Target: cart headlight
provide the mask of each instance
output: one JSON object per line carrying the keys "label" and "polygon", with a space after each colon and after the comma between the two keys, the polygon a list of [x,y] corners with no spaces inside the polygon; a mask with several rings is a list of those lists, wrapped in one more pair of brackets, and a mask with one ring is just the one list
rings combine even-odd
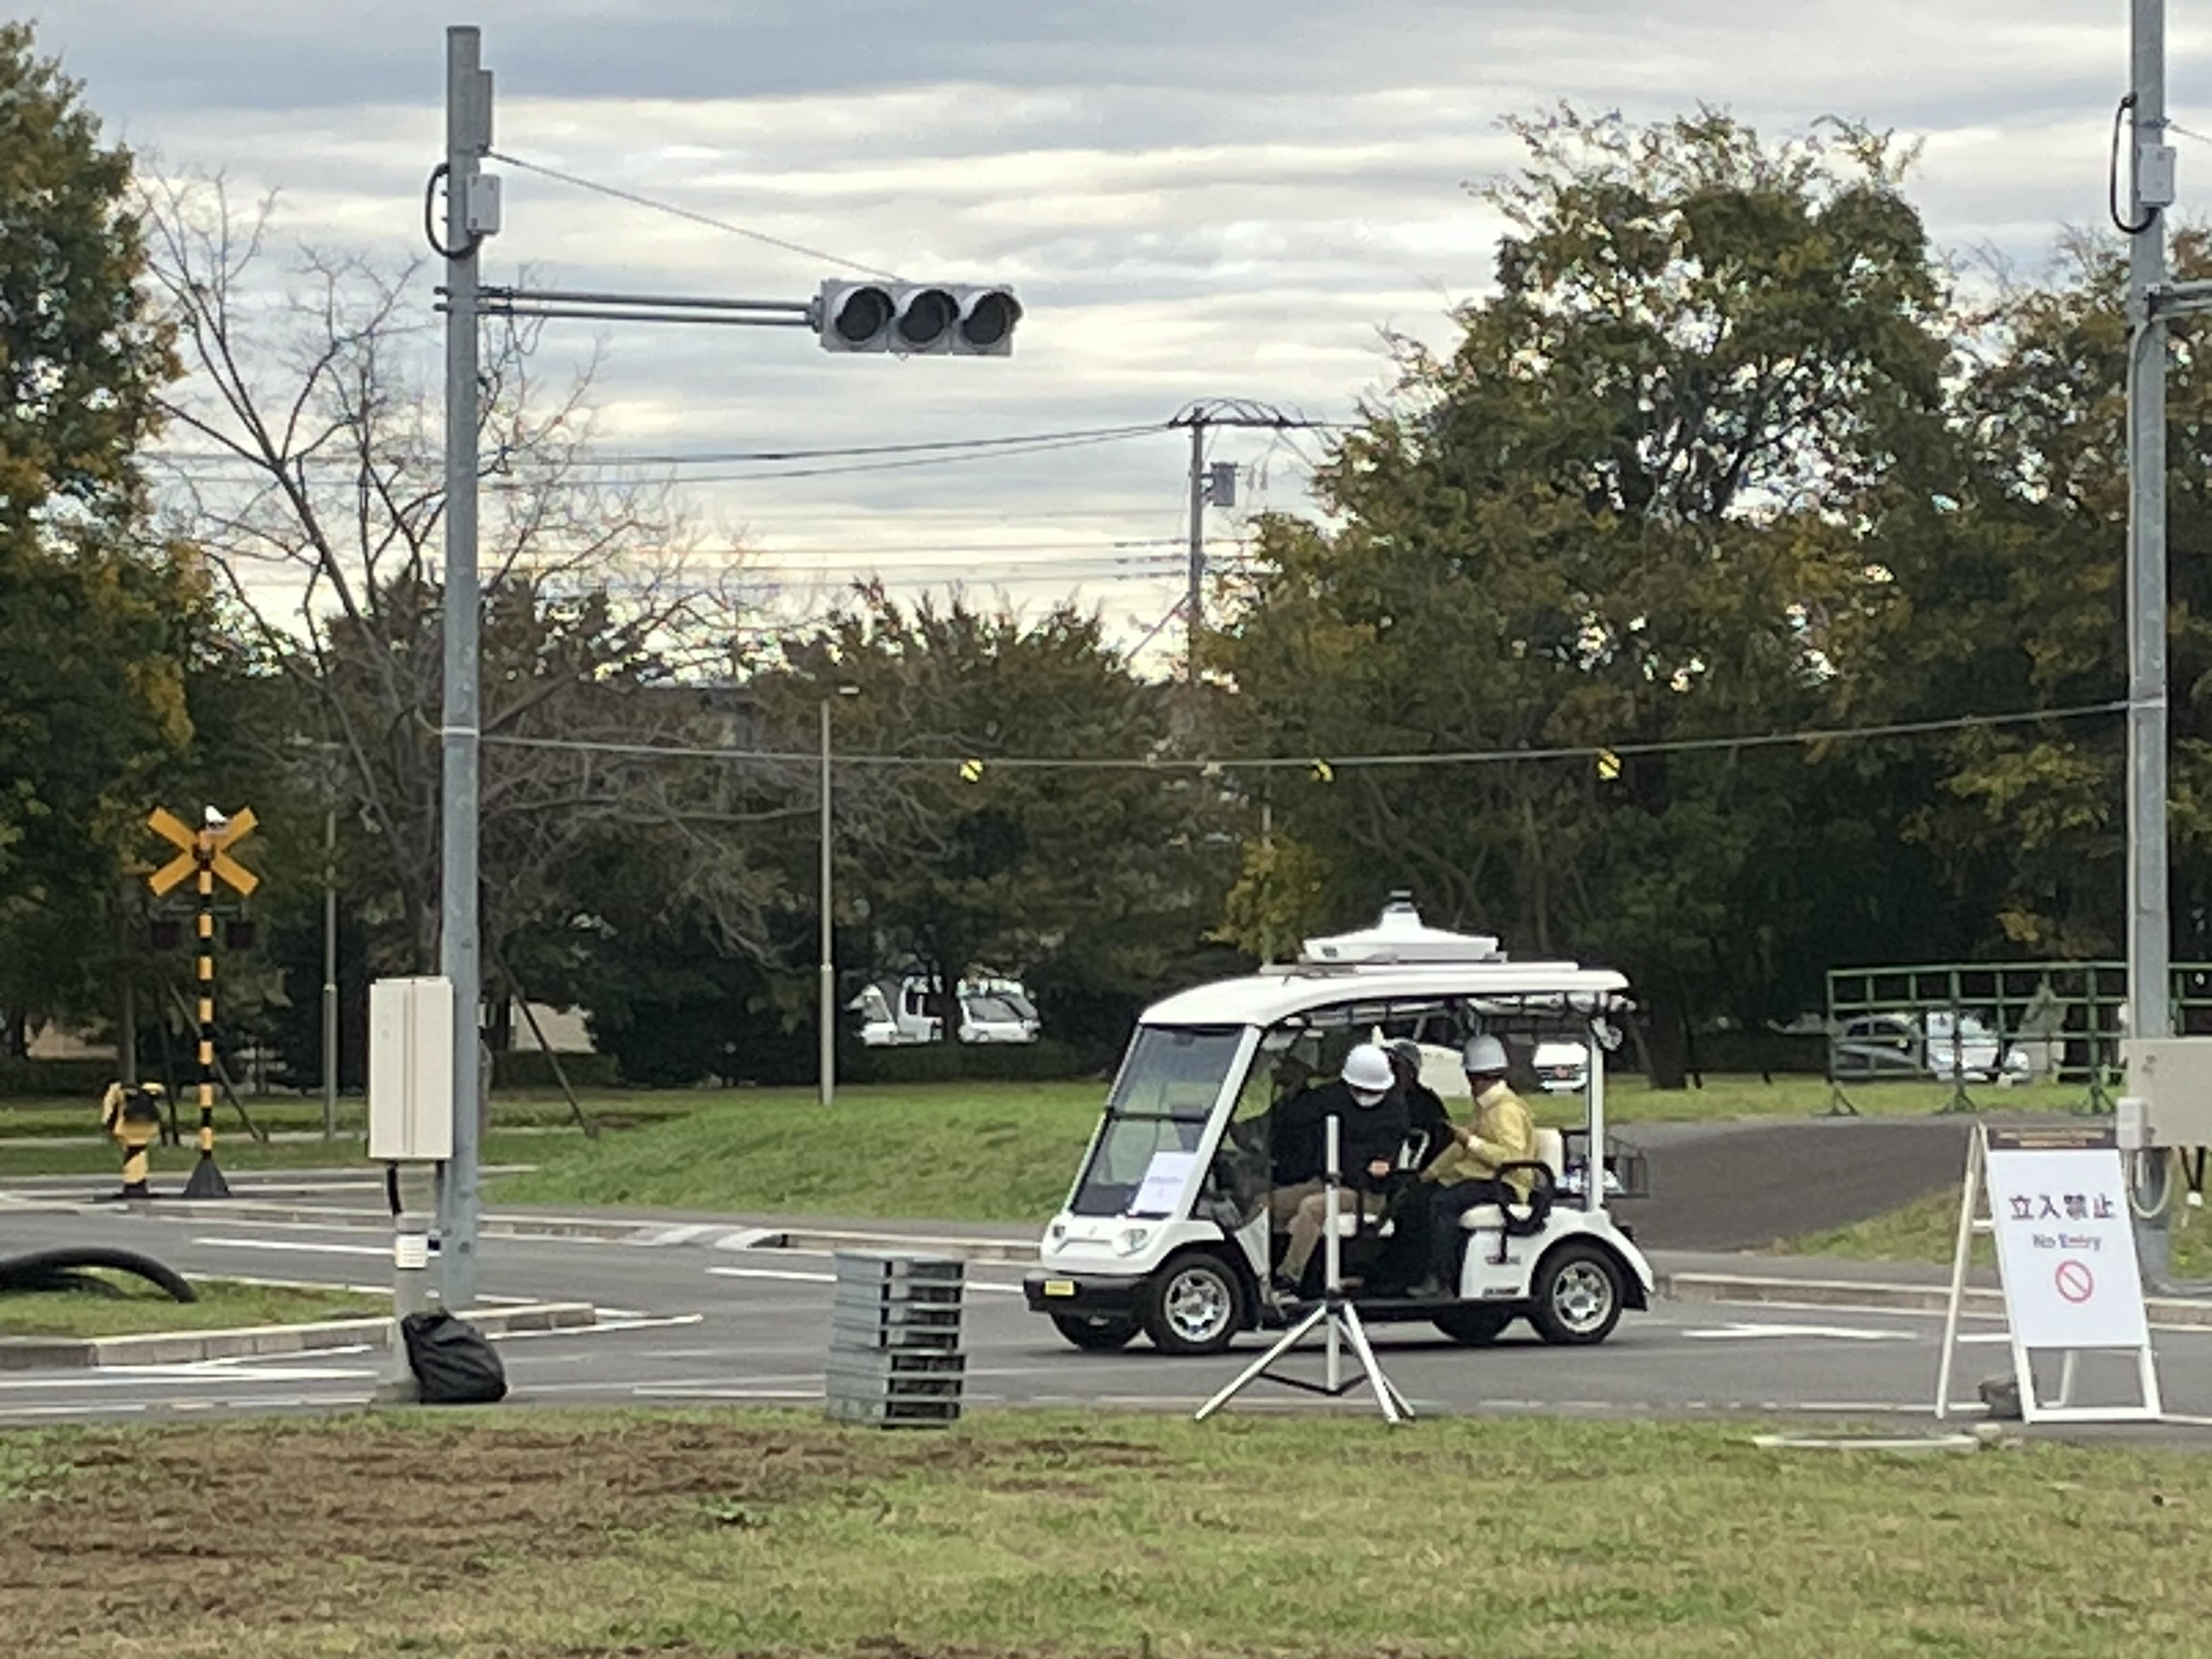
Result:
{"label": "cart headlight", "polygon": [[1151,1229],[1139,1226],[1125,1229],[1115,1239],[1115,1248],[1118,1254],[1124,1256],[1132,1256],[1142,1251],[1151,1237]]}

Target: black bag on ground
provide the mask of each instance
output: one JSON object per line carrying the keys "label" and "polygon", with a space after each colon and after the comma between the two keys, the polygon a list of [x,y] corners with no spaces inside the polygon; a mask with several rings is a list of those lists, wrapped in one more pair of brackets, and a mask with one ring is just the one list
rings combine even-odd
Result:
{"label": "black bag on ground", "polygon": [[443,1311],[407,1315],[401,1328],[410,1368],[417,1381],[422,1404],[467,1404],[495,1402],[503,1398],[507,1389],[502,1364],[489,1341],[476,1328]]}

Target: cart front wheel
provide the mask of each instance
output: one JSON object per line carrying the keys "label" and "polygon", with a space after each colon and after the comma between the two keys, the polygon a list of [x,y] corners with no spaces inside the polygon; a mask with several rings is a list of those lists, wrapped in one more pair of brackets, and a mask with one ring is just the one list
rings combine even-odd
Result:
{"label": "cart front wheel", "polygon": [[1225,1351],[1243,1323],[1242,1289],[1232,1270],[1215,1255],[1199,1254],[1179,1258],[1161,1269],[1148,1281],[1143,1298],[1141,1324],[1156,1349],[1178,1355],[1214,1355]]}

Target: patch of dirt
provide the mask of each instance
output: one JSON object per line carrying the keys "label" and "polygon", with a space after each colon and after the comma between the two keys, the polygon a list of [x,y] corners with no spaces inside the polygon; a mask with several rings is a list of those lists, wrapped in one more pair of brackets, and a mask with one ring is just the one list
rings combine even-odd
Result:
{"label": "patch of dirt", "polygon": [[[822,1427],[721,1424],[706,1418],[590,1419],[475,1415],[442,1419],[358,1418],[89,1433],[54,1450],[72,1469],[37,1501],[0,1504],[0,1626],[9,1659],[106,1638],[179,1637],[216,1620],[263,1630],[341,1623],[510,1573],[558,1573],[561,1562],[618,1555],[629,1535],[669,1526],[760,1525],[781,1504],[837,1497],[919,1468],[956,1469],[985,1486],[1046,1487],[1054,1469],[1171,1463],[1173,1458],[1143,1444],[1077,1437],[998,1439],[874,1436]],[[925,1659],[887,1646],[879,1659]],[[949,1652],[926,1659],[982,1659]]]}
{"label": "patch of dirt", "polygon": [[0,1632],[24,1632],[57,1643],[104,1634],[142,1636],[213,1618],[264,1626],[343,1616],[343,1610],[431,1595],[514,1565],[537,1569],[618,1550],[623,1534],[693,1516],[709,1525],[707,1499],[769,1508],[890,1471],[889,1448],[864,1438],[720,1427],[710,1422],[634,1419],[593,1429],[519,1418],[465,1426],[352,1420],[316,1425],[264,1424],[87,1437],[67,1455],[74,1471],[40,1502],[0,1505]]}

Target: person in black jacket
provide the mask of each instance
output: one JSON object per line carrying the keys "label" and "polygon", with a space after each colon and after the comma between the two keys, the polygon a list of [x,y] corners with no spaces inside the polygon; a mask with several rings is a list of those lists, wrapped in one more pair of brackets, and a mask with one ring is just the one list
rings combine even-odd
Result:
{"label": "person in black jacket", "polygon": [[1288,1186],[1279,1184],[1273,1198],[1273,1215],[1288,1224],[1289,1242],[1274,1278],[1279,1294],[1297,1295],[1327,1220],[1326,1123],[1332,1116],[1339,1124],[1339,1167],[1341,1176],[1340,1202],[1355,1216],[1380,1207],[1388,1179],[1395,1171],[1408,1131],[1407,1103],[1386,1051],[1373,1044],[1358,1044],[1349,1052],[1339,1079],[1288,1101],[1274,1129],[1277,1146],[1296,1146],[1312,1164],[1304,1170],[1278,1160],[1278,1182],[1287,1173],[1304,1176]]}
{"label": "person in black jacket", "polygon": [[1417,1168],[1425,1169],[1453,1143],[1453,1127],[1449,1115],[1438,1095],[1421,1083],[1422,1054],[1418,1042],[1402,1038],[1389,1045],[1389,1053],[1400,1090],[1407,1102],[1410,1132],[1423,1139]]}

